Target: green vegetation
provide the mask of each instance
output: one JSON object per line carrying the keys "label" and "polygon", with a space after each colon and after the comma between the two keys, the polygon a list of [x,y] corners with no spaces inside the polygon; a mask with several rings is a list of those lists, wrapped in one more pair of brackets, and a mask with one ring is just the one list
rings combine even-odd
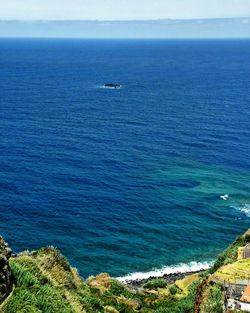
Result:
{"label": "green vegetation", "polygon": [[169,291],[171,295],[176,295],[178,293],[178,289],[176,285],[173,285],[169,287]]}
{"label": "green vegetation", "polygon": [[163,312],[169,312],[176,313],[184,312],[191,313],[192,311],[195,292],[195,285],[193,285],[188,296],[181,296],[180,290],[175,286],[167,287],[165,280],[154,280],[149,283],[147,288],[153,288],[152,292],[148,292],[144,291],[138,292],[131,290],[119,282],[113,279],[107,274],[101,274],[95,277],[91,277],[86,281],[81,280],[76,270],[70,267],[66,259],[55,249],[51,247],[47,247],[31,253],[23,253],[10,259],[9,266],[14,278],[14,285],[13,292],[2,305],[0,309],[2,313],[86,313],[127,313],[140,312],[144,313]]}
{"label": "green vegetation", "polygon": [[224,265],[217,270],[210,278],[214,281],[220,281],[222,284],[225,280],[226,282],[230,281],[231,283],[235,282],[236,283],[240,281],[244,281],[250,277],[250,259],[245,259],[230,264]]}
{"label": "green vegetation", "polygon": [[[154,279],[146,283],[138,290],[133,290],[113,279],[109,275],[104,273],[83,281],[78,275],[77,270],[73,269],[59,251],[52,247],[43,248],[37,251],[22,253],[9,259],[9,267],[4,265],[5,273],[9,272],[13,281],[9,286],[13,287],[11,293],[0,306],[0,312],[5,313],[131,313],[135,312],[148,313],[194,313],[194,308],[198,307],[199,313],[223,313],[223,294],[220,282],[226,279],[235,280],[239,279],[243,280],[250,272],[245,270],[250,268],[250,259],[237,261],[238,248],[243,246],[250,241],[249,232],[240,237],[221,254],[212,268],[201,275],[193,274],[168,286],[164,279]],[[11,254],[4,244],[1,250]],[[5,284],[7,290],[9,280],[7,278]]]}
{"label": "green vegetation", "polygon": [[223,293],[220,287],[218,286],[212,286],[208,288],[207,289],[203,296],[203,302],[201,306],[201,313],[223,313]]}
{"label": "green vegetation", "polygon": [[238,248],[244,246],[248,243],[250,242],[250,238],[249,234],[245,234],[241,236],[240,236],[221,254],[220,254],[218,258],[212,267],[207,271],[208,274],[212,274],[216,272],[221,266],[233,263],[237,261],[238,252]]}
{"label": "green vegetation", "polygon": [[158,306],[154,312],[157,313],[193,313],[194,311],[194,301],[195,299],[198,282],[194,282],[189,288],[189,292],[187,297],[182,298],[178,299],[171,295],[166,299],[161,302],[158,303]]}
{"label": "green vegetation", "polygon": [[165,288],[167,285],[166,281],[162,279],[155,279],[151,280],[144,284],[144,288],[148,289],[152,289]]}

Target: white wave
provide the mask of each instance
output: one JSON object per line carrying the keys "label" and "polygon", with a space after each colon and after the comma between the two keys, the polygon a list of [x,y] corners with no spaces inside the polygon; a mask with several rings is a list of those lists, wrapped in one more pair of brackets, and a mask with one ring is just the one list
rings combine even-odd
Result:
{"label": "white wave", "polygon": [[246,204],[240,207],[235,208],[240,211],[249,217],[250,217],[250,205],[248,204]]}
{"label": "white wave", "polygon": [[236,205],[231,205],[230,207],[236,210],[241,212],[247,216],[250,217],[250,204],[240,204]]}
{"label": "white wave", "polygon": [[228,201],[229,195],[227,194],[223,194],[225,195],[220,195],[220,198],[226,201],[227,199]]}
{"label": "white wave", "polygon": [[213,261],[203,262],[196,262],[194,261],[187,264],[183,263],[179,263],[179,264],[171,266],[166,266],[160,269],[155,269],[151,271],[147,272],[139,272],[131,273],[125,276],[121,277],[117,277],[116,279],[124,283],[130,281],[147,279],[151,277],[162,277],[165,275],[180,273],[193,272],[201,271],[202,270],[206,270],[212,266],[213,265]]}

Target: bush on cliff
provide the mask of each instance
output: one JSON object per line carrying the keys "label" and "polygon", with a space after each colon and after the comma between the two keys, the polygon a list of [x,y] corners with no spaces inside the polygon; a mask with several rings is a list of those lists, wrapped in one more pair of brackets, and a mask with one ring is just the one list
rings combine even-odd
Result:
{"label": "bush on cliff", "polygon": [[177,299],[173,296],[172,295],[168,297],[169,298],[165,300],[161,303],[159,303],[154,312],[155,313],[193,313],[194,309],[194,305],[198,283],[199,282],[195,282],[191,284],[189,288],[189,292],[187,296],[183,298],[179,299]]}
{"label": "bush on cliff", "polygon": [[143,288],[150,289],[165,288],[167,285],[166,281],[162,279],[152,279],[154,280],[150,280],[142,286],[145,287]]}

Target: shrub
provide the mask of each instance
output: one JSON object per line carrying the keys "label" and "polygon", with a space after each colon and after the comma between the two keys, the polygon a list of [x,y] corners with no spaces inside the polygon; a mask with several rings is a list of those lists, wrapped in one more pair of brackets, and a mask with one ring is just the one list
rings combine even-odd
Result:
{"label": "shrub", "polygon": [[161,288],[165,288],[167,285],[166,281],[162,279],[155,279],[151,280],[146,283],[145,283],[143,287],[147,289],[154,289]]}
{"label": "shrub", "polygon": [[172,295],[165,300],[164,302],[160,303],[154,311],[154,313],[193,313],[195,297],[196,295],[197,286],[198,282],[194,282],[189,288],[189,292],[187,296],[184,298],[177,301]]}
{"label": "shrub", "polygon": [[177,294],[178,290],[177,286],[175,285],[173,285],[169,287],[169,291],[171,295],[173,295]]}

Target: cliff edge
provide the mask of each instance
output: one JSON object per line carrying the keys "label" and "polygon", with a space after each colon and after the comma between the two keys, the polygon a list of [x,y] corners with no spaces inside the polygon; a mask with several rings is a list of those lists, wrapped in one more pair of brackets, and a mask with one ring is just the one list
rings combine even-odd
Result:
{"label": "cliff edge", "polygon": [[9,266],[9,260],[11,256],[12,252],[8,245],[3,239],[4,238],[0,237],[0,304],[3,302],[10,293],[12,289],[13,282],[11,272]]}

